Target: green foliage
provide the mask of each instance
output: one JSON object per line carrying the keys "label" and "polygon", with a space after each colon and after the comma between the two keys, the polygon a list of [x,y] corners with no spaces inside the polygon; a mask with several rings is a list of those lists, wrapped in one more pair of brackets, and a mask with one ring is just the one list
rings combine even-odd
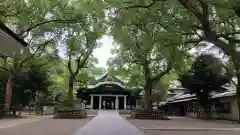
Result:
{"label": "green foliage", "polygon": [[[194,63],[193,62],[192,69],[187,74],[182,76],[183,77],[181,80],[184,87],[189,88],[190,91],[197,94],[202,92],[202,90],[206,91],[206,93],[209,93],[210,91],[217,90],[221,89],[221,86],[229,81],[229,76],[222,75],[224,74],[223,69],[221,65],[221,61],[213,56],[211,55],[202,55],[198,57]],[[184,78],[189,79],[190,78],[186,76],[191,76],[193,77],[189,77],[193,79],[191,82],[185,81],[184,82]],[[192,85],[195,88],[191,88]],[[193,83],[194,85],[191,84]]]}
{"label": "green foliage", "polygon": [[73,100],[70,101],[68,97],[68,91],[66,88],[64,91],[63,89],[59,96],[57,102],[56,100],[56,105],[54,106],[62,108],[68,107],[67,108],[69,107],[72,108],[74,104],[74,102],[76,99],[75,93],[73,96]]}
{"label": "green foliage", "polygon": [[[175,70],[180,70],[185,63],[187,63],[188,51],[193,45],[191,41],[183,35],[184,30],[177,25],[184,19],[179,17],[170,12],[163,14],[157,13],[157,9],[151,10],[141,8],[137,9],[122,10],[118,11],[117,15],[112,17],[113,22],[112,25],[111,32],[116,42],[117,45],[114,51],[115,57],[110,60],[109,63],[115,70],[125,70],[134,69],[134,68],[140,72],[135,74],[133,73],[131,78],[139,77],[142,81],[137,80],[134,85],[138,82],[137,86],[140,84],[144,87],[145,93],[145,104],[149,110],[151,103],[151,94],[152,89],[158,82],[161,78]],[[160,20],[156,20],[156,18],[161,18],[163,22],[160,22]],[[190,32],[190,29],[185,30]]]}
{"label": "green foliage", "polygon": [[224,75],[223,69],[222,66],[221,61],[215,57],[211,55],[202,55],[197,58],[195,62],[193,63],[192,68],[189,72],[181,75],[180,78],[180,83],[181,81],[183,87],[187,88],[190,92],[195,94],[203,108],[205,109],[206,113],[209,113],[210,105],[209,93],[212,91],[217,90],[224,90],[222,86],[230,81],[231,77]]}
{"label": "green foliage", "polygon": [[[15,85],[14,85],[12,93],[11,108],[9,109],[17,109],[22,108],[31,104],[31,103],[38,102],[36,98],[37,96],[38,98],[39,94],[46,99],[48,95],[51,95],[51,91],[50,93],[49,88],[52,84],[52,83],[49,79],[47,72],[42,70],[41,68],[30,67],[30,68],[31,69],[26,72],[22,73],[22,75],[14,80]],[[46,102],[48,101],[43,101]]]}
{"label": "green foliage", "polygon": [[[144,77],[141,71],[141,68],[139,66],[135,66],[133,67],[121,68],[111,69],[111,71],[110,71],[113,76],[116,76],[120,78],[124,81],[127,87],[132,88],[136,88],[143,87],[144,83]],[[112,65],[110,64],[114,64],[116,63],[110,63],[109,61],[109,66],[110,66]]]}
{"label": "green foliage", "polygon": [[[46,66],[46,69],[50,69],[50,78],[53,80],[54,84],[51,89],[55,95],[65,88],[68,87],[66,82],[75,81],[79,68],[92,67],[98,60],[92,56],[92,52],[98,45],[97,39],[101,37],[106,28],[105,23],[105,17],[104,4],[101,0],[89,1],[74,0],[70,1],[62,0],[30,0],[26,1],[22,0],[11,0],[0,2],[0,20],[8,26],[19,36],[25,39],[29,45],[25,53],[24,53],[12,58],[8,58],[6,68],[4,63],[4,68],[16,77],[20,76],[21,72],[27,71],[28,69],[24,67],[33,62],[36,67]],[[71,56],[70,64],[72,62],[71,71],[77,71],[75,77],[69,78],[69,70],[64,66],[68,63],[62,59],[58,54],[59,50],[66,52],[65,56]],[[82,80],[80,81],[85,83],[88,77],[86,77],[85,71],[79,71],[81,72],[77,80],[78,82],[80,77]],[[80,62],[80,67],[78,63],[77,65],[78,58]]]}
{"label": "green foliage", "polygon": [[[107,32],[115,38],[116,47],[113,51],[114,57],[110,59],[108,63],[113,73],[123,77],[129,87],[144,86],[149,88],[145,91],[150,93],[153,86],[158,85],[158,80],[162,81],[171,82],[173,74],[179,74],[189,69],[189,65],[192,61],[188,52],[202,41],[207,41],[212,43],[229,56],[232,61],[230,66],[234,68],[233,74],[240,77],[239,50],[239,29],[240,19],[238,2],[231,0],[224,1],[220,0],[196,0],[192,1],[180,0],[138,0],[134,1],[98,0],[87,1],[79,0],[18,0],[6,0],[0,3],[0,20],[10,27],[19,36],[26,39],[29,44],[29,48],[25,49],[24,53],[9,57],[5,61],[1,61],[1,68],[7,71],[16,78],[21,78],[23,74],[29,70],[28,65],[32,63],[36,67],[45,67],[45,71],[49,71],[49,78],[55,83],[51,87],[52,93],[58,93],[63,89],[67,89],[71,83],[74,90],[77,86],[82,86],[87,84],[95,79],[95,74],[99,74],[102,70],[90,71],[86,70],[97,62],[97,59],[93,57],[92,51],[99,46],[98,39]],[[64,50],[68,59],[64,61],[58,54],[60,50]],[[221,69],[215,70],[216,74]]]}
{"label": "green foliage", "polygon": [[166,77],[162,77],[164,78],[160,78],[162,79],[155,85],[153,89],[153,93],[152,97],[153,101],[157,102],[157,104],[162,101],[165,101],[166,100],[167,92],[168,91],[170,82],[168,81],[167,81]]}
{"label": "green foliage", "polygon": [[98,78],[98,77],[103,75],[106,71],[106,69],[105,68],[97,67],[90,67],[92,68],[88,68],[88,70],[91,76],[96,77],[94,78]]}
{"label": "green foliage", "polygon": [[[233,64],[236,75],[240,80],[240,68],[239,59],[240,61],[239,44],[240,39],[239,36],[240,12],[239,2],[232,0],[223,1],[219,0],[196,0],[192,1],[186,0],[154,0],[120,1],[107,0],[107,3],[117,10],[114,15],[111,16],[116,23],[114,23],[114,27],[113,35],[118,38],[117,43],[125,43],[124,45],[126,49],[123,51],[127,56],[134,52],[128,60],[129,61],[122,62],[121,59],[126,59],[125,55],[117,60],[115,60],[115,63],[127,63],[131,60],[137,61],[133,58],[138,58],[145,61],[146,55],[151,47],[156,41],[162,45],[170,46],[176,44],[182,50],[186,51],[192,48],[196,45],[200,46],[203,44],[197,44],[202,41],[206,41],[211,43],[220,49],[233,60]],[[175,67],[172,71],[178,74],[187,70],[189,62],[183,57],[184,61],[179,62],[181,66]],[[146,32],[146,33],[141,33],[133,27],[130,32],[124,28],[138,24],[138,27]],[[150,28],[154,38],[153,42],[145,36]],[[141,41],[138,43],[140,47],[136,47],[131,44],[137,40]],[[162,31],[158,32],[156,38],[154,37],[154,33],[158,30]],[[164,50],[170,54],[173,53],[168,50]],[[162,68],[164,65],[160,65],[157,69]],[[152,25],[159,27],[152,29]],[[155,48],[162,49],[159,45]],[[137,51],[132,51],[133,46]],[[120,26],[125,22],[126,26]],[[132,39],[131,34],[136,37]],[[121,51],[114,51],[118,54]],[[146,46],[146,42],[151,45]],[[240,87],[237,87],[238,91],[240,91]],[[154,55],[159,53],[153,52]],[[240,105],[240,97],[238,102]],[[185,53],[184,56],[189,55]],[[158,65],[156,62],[154,66]],[[132,22],[136,22],[133,25]],[[117,25],[122,27],[116,27]],[[141,47],[145,45],[145,48]],[[142,27],[146,25],[147,27]]]}

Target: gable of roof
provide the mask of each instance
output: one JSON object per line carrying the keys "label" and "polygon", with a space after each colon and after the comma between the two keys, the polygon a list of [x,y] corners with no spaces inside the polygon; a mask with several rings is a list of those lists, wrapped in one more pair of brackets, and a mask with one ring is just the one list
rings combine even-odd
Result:
{"label": "gable of roof", "polygon": [[125,86],[125,84],[122,80],[115,76],[111,77],[113,76],[110,76],[108,72],[105,72],[100,78],[93,83],[93,85],[97,85],[98,83],[105,82],[113,82],[123,85],[121,86]]}
{"label": "gable of roof", "polygon": [[119,83],[111,81],[103,81],[105,82],[100,82],[95,85],[88,85],[87,87],[91,89],[97,88],[98,87],[102,85],[115,85],[123,89],[125,89],[125,86],[124,86]]}

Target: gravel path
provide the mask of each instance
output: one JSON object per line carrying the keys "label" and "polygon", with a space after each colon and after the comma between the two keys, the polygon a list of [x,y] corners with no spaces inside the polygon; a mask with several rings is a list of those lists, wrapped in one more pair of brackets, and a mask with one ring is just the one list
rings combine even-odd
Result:
{"label": "gravel path", "polygon": [[0,135],[73,135],[77,130],[88,122],[92,118],[88,118],[86,119],[46,119],[41,121],[15,126],[8,128],[0,129]]}
{"label": "gravel path", "polygon": [[46,115],[44,116],[31,116],[19,118],[6,118],[0,119],[0,129],[9,128],[15,126],[24,124],[31,123],[47,119],[54,117],[50,115]]}
{"label": "gravel path", "polygon": [[[235,123],[227,121],[208,121],[195,119],[185,118],[173,118],[170,120],[145,120],[131,119],[127,119],[130,123],[134,125],[138,128],[142,130],[145,134],[150,135],[177,135],[175,134],[182,135],[229,135],[227,134],[236,135],[240,135],[240,124]],[[231,131],[212,131],[214,130],[233,130]]]}
{"label": "gravel path", "polygon": [[128,119],[129,122],[138,127],[151,128],[240,128],[240,124],[228,121],[217,121],[211,120],[213,121],[195,119],[187,118],[171,118],[171,120],[146,120],[132,119]]}

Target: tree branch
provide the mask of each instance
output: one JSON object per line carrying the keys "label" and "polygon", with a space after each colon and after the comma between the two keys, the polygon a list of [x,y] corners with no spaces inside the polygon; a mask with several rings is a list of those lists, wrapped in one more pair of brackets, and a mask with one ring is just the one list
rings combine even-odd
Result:
{"label": "tree branch", "polygon": [[235,13],[239,18],[240,16],[240,6],[238,5],[233,8]]}
{"label": "tree branch", "polygon": [[[233,75],[229,70],[229,68],[222,63],[223,64],[221,64],[224,69],[226,70],[227,74],[231,75],[229,76],[233,76]],[[235,83],[233,79],[231,79],[231,83],[233,83],[233,85],[237,86],[238,84],[236,82]]]}
{"label": "tree branch", "polygon": [[89,57],[91,54],[93,50],[93,47],[92,47],[89,49],[88,50],[84,58],[83,59],[83,60],[78,59],[77,69],[75,73],[73,74],[77,75],[78,74],[80,69],[84,67],[86,63],[89,58]]}
{"label": "tree branch", "polygon": [[[147,5],[140,5],[138,4],[134,5],[121,8],[120,8],[114,13],[117,13],[123,9],[128,10],[128,9],[137,8],[150,8],[151,7],[158,2],[164,2],[167,0],[152,0],[152,2]],[[131,3],[133,3],[132,1]]]}
{"label": "tree branch", "polygon": [[84,33],[86,40],[86,45],[88,48],[88,49],[85,56],[84,56],[82,60],[81,57],[78,57],[77,62],[77,68],[74,74],[76,77],[78,73],[79,73],[80,69],[84,67],[87,61],[92,53],[93,49],[94,49],[96,40],[95,38],[92,40],[89,39],[89,35],[86,33],[89,32],[82,24],[80,24],[83,29],[84,29]]}
{"label": "tree branch", "polygon": [[227,38],[231,38],[228,36],[236,35],[240,35],[240,31],[236,32],[234,32],[226,33],[219,34],[217,35],[218,39],[220,37]]}
{"label": "tree branch", "polygon": [[31,65],[34,67],[41,67],[46,65],[52,62],[55,58],[54,57],[50,59],[49,60],[41,64],[37,65]]}
{"label": "tree branch", "polygon": [[202,13],[197,10],[193,5],[191,1],[192,0],[178,0],[184,7],[194,14],[197,18],[197,19],[202,18],[203,14],[202,16]]}
{"label": "tree branch", "polygon": [[49,40],[38,46],[38,47],[35,52],[30,55],[30,56],[25,59],[21,61],[20,66],[21,68],[22,66],[22,65],[36,55],[36,54],[43,45],[43,48],[41,52],[42,52],[46,45],[52,41],[54,39],[51,39]]}
{"label": "tree branch", "polygon": [[152,78],[153,84],[152,82],[152,86],[155,86],[160,79],[160,78],[164,76],[170,72],[172,68],[172,64],[170,63],[169,62],[168,66],[165,71],[162,72]]}
{"label": "tree branch", "polygon": [[152,2],[147,5],[135,5],[123,8],[127,10],[133,8],[148,8],[152,7],[155,3],[160,2],[164,2],[167,0],[152,0]]}
{"label": "tree branch", "polygon": [[152,86],[155,86],[160,79],[162,77],[169,73],[172,69],[175,62],[176,56],[176,51],[175,53],[176,49],[175,47],[173,53],[172,51],[172,55],[171,58],[172,56],[171,60],[167,63],[167,69],[166,67],[165,71],[162,72],[152,78]]}
{"label": "tree branch", "polygon": [[8,69],[6,67],[0,66],[0,68],[6,71],[8,71]]}
{"label": "tree branch", "polygon": [[240,43],[240,40],[238,40],[228,36],[229,35],[223,35],[219,37],[225,38],[224,39],[229,41],[229,42],[233,44],[233,43],[237,44],[235,43]]}
{"label": "tree branch", "polygon": [[73,73],[71,65],[71,62],[72,58],[70,53],[68,57],[68,62],[67,66],[70,73],[71,76]]}
{"label": "tree branch", "polygon": [[60,19],[50,20],[41,22],[37,24],[33,25],[25,30],[19,33],[18,35],[23,35],[23,34],[32,30],[38,27],[46,24],[55,22],[56,23],[76,23],[80,20],[86,18],[84,17],[80,17],[78,18],[66,20]]}

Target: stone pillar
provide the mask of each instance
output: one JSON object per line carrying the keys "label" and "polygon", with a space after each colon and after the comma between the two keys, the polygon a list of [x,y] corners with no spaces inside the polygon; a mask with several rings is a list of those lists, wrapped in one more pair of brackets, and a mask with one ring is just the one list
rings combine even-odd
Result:
{"label": "stone pillar", "polygon": [[119,109],[119,101],[118,96],[116,96],[115,103],[115,109]]}
{"label": "stone pillar", "polygon": [[92,94],[91,96],[91,100],[90,109],[93,109],[93,100],[94,96]]}
{"label": "stone pillar", "polygon": [[127,99],[126,101],[127,96],[124,96],[124,110],[128,109],[127,108]]}
{"label": "stone pillar", "polygon": [[136,99],[136,103],[135,107],[138,108],[139,103],[138,99]]}
{"label": "stone pillar", "polygon": [[102,96],[99,96],[99,109],[101,109],[102,105]]}

